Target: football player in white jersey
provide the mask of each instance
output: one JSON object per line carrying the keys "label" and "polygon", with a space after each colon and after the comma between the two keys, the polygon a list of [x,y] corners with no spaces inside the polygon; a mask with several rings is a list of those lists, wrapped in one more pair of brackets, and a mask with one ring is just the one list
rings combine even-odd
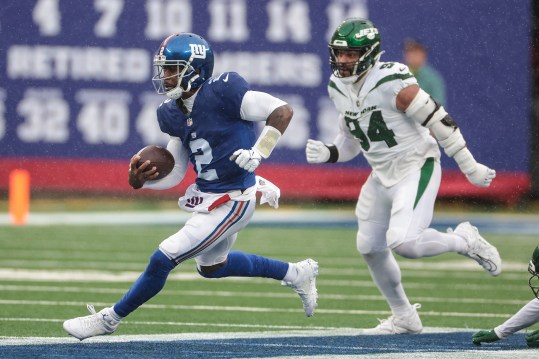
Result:
{"label": "football player in white jersey", "polygon": [[[525,305],[514,315],[506,321],[492,330],[483,330],[476,333],[472,336],[472,342],[476,345],[481,345],[481,343],[488,343],[497,341],[501,339],[505,339],[522,329],[527,328],[539,322],[539,245],[534,250],[528,268],[530,274],[529,285],[535,297]],[[539,347],[539,329],[529,333],[525,336],[526,342],[529,347]]]}
{"label": "football player in white jersey", "polygon": [[423,327],[417,311],[420,305],[410,303],[401,284],[401,271],[391,251],[407,258],[419,258],[454,252],[475,260],[492,276],[501,274],[501,261],[498,250],[481,237],[477,229],[468,222],[461,223],[453,230],[443,233],[430,228],[435,200],[440,185],[441,173],[439,143],[448,156],[453,158],[469,181],[476,186],[488,187],[495,176],[495,171],[476,161],[469,150],[458,126],[445,110],[420,88],[406,65],[396,62],[381,62],[380,32],[370,20],[356,18],[346,19],[336,30],[329,43],[330,61],[332,72],[328,87],[329,95],[340,114],[338,119],[339,133],[330,145],[310,138],[306,146],[307,163],[345,162],[362,153],[372,168],[372,172],[363,186],[356,207],[358,221],[357,248],[367,263],[373,279],[390,306],[392,315],[369,332],[383,334],[420,333]]}
{"label": "football player in white jersey", "polygon": [[[276,279],[296,292],[301,298],[306,316],[312,316],[317,305],[316,277],[318,273],[318,263],[310,258],[294,264],[257,255],[232,250],[238,234],[250,221],[255,210],[257,190],[263,193],[261,198],[277,208],[280,190],[268,181],[256,176],[254,172],[263,159],[268,158],[291,120],[293,113],[292,108],[283,101],[266,93],[250,90],[248,83],[237,73],[229,72],[212,77],[214,61],[213,51],[205,39],[193,33],[175,33],[164,39],[153,60],[157,70],[153,80],[157,92],[168,97],[157,109],[157,118],[161,131],[171,136],[167,148],[176,160],[171,174],[157,180],[157,168],[148,168],[149,160],[137,167],[140,157],[137,153],[132,157],[129,168],[129,183],[134,189],[143,188],[159,190],[175,187],[183,180],[190,160],[197,177],[179,202],[181,208],[193,213],[183,227],[162,242],[152,255],[146,269],[121,299],[112,306],[96,312],[93,306],[87,305],[91,315],[66,320],[62,326],[71,335],[81,340],[94,336],[114,333],[122,320],[158,293],[163,288],[169,274],[174,268],[189,259],[195,259],[199,274],[204,278],[243,277],[262,277]],[[266,125],[257,139],[255,129],[255,121],[265,121]]]}

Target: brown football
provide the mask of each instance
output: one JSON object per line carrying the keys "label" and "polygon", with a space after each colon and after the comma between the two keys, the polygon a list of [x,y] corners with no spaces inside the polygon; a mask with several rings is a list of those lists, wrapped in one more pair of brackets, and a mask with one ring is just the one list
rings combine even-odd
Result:
{"label": "brown football", "polygon": [[150,164],[146,169],[149,170],[155,166],[159,174],[156,179],[160,179],[168,175],[172,170],[174,166],[175,162],[173,155],[165,148],[155,145],[150,145],[141,149],[138,153],[141,158],[137,164],[137,168],[146,161],[150,160]]}

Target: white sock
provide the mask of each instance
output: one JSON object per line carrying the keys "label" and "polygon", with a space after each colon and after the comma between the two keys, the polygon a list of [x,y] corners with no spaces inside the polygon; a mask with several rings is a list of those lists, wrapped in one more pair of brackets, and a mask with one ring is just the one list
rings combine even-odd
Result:
{"label": "white sock", "polygon": [[289,263],[289,267],[287,272],[284,278],[283,277],[283,281],[288,282],[293,282],[297,279],[298,275],[298,272],[297,267],[295,263]]}
{"label": "white sock", "polygon": [[108,311],[109,316],[115,321],[120,321],[124,318],[120,316],[114,311],[114,307],[110,307]]}
{"label": "white sock", "polygon": [[396,307],[392,307],[391,309],[394,316],[401,317],[405,316],[411,312],[412,310],[412,305],[408,303],[407,305],[404,305]]}

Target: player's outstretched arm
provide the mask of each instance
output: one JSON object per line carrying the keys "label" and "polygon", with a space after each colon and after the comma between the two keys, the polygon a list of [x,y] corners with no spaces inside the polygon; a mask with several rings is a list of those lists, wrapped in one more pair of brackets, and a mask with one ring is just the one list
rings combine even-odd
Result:
{"label": "player's outstretched arm", "polygon": [[238,166],[250,172],[254,172],[259,165],[262,159],[268,158],[273,150],[276,146],[278,141],[288,126],[292,118],[293,114],[292,107],[281,100],[266,93],[253,91],[248,91],[245,95],[243,99],[240,112],[242,119],[249,121],[261,121],[265,120],[266,124],[256,142],[254,146],[250,149],[239,149],[234,152],[230,158],[230,160],[235,162]]}
{"label": "player's outstretched arm", "polygon": [[408,117],[416,121],[425,127],[429,128],[439,143],[444,149],[445,153],[456,161],[460,169],[471,183],[480,187],[488,187],[496,175],[495,170],[491,169],[475,160],[468,148],[459,128],[455,122],[442,106],[437,103],[434,99],[416,85],[411,85],[401,90],[397,96],[396,104],[398,109],[406,113]]}

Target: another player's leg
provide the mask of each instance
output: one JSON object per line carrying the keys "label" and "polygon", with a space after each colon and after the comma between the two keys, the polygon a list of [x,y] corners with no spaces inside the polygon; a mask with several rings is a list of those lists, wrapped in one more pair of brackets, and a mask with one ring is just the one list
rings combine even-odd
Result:
{"label": "another player's leg", "polygon": [[253,254],[236,251],[229,252],[236,237],[236,233],[234,235],[223,240],[213,247],[196,258],[199,273],[206,278],[220,278],[233,276],[240,277],[257,277],[270,278],[282,281],[283,285],[290,287],[298,293],[303,303],[305,313],[308,317],[312,316],[317,305],[317,299],[316,278],[318,274],[318,265],[316,261],[309,259],[296,263],[289,263]]}
{"label": "another player's leg", "polygon": [[501,260],[497,250],[479,235],[479,231],[468,222],[461,223],[454,232],[450,229],[447,234],[429,228],[433,215],[434,205],[438,190],[441,177],[441,170],[439,164],[434,162],[429,176],[428,163],[423,167],[418,177],[410,176],[397,185],[398,189],[394,203],[399,204],[394,206],[393,210],[396,214],[392,216],[388,237],[388,241],[396,253],[407,258],[418,258],[434,256],[450,252],[455,252],[471,258],[478,262],[486,271],[495,276],[501,273]]}
{"label": "another player's leg", "polygon": [[366,261],[373,280],[391,308],[392,315],[388,318],[380,321],[379,325],[372,329],[366,330],[365,333],[376,334],[389,334],[418,333],[422,331],[422,324],[417,311],[420,305],[412,305],[406,295],[401,282],[401,271],[391,251],[387,246],[386,233],[391,215],[391,200],[388,193],[381,184],[369,177],[362,189],[356,209],[358,221],[357,249]]}
{"label": "another player's leg", "polygon": [[170,272],[176,265],[164,253],[157,249],[152,256],[146,269],[119,302],[112,307],[105,308],[96,313],[93,306],[89,305],[87,307],[91,314],[87,316],[79,317],[65,321],[63,325],[64,329],[71,335],[81,340],[98,335],[104,335],[113,333],[117,328],[122,318],[126,316],[158,293],[163,287]]}
{"label": "another player's leg", "polygon": [[401,271],[394,257],[389,249],[382,250],[384,251],[362,254],[369,267],[369,270],[374,281],[377,286],[386,299],[392,311],[392,315],[386,319],[381,319],[379,325],[374,328],[365,330],[364,334],[416,334],[421,332],[423,328],[420,318],[416,310],[422,307],[418,304],[411,305],[404,291],[401,281]]}
{"label": "another player's leg", "polygon": [[466,240],[468,247],[464,255],[475,260],[479,264],[490,274],[493,276],[498,276],[502,270],[502,263],[501,258],[497,249],[483,238],[476,227],[471,225],[469,222],[463,222],[456,227],[454,231],[448,228],[448,233],[453,233],[460,236]]}
{"label": "another player's leg", "polygon": [[[159,249],[152,256],[146,269],[120,301],[110,308],[106,308],[97,313],[89,307],[91,314],[87,316],[71,319],[64,322],[64,329],[71,335],[81,340],[98,335],[110,334],[115,331],[121,319],[129,314],[158,293],[163,287],[170,271],[178,264],[188,259],[196,257],[205,248],[210,247],[216,243],[222,238],[221,234],[231,230],[236,231],[244,227],[253,214],[254,208],[254,201],[228,203],[213,211],[218,215],[202,214],[196,213],[188,220],[182,229],[162,242]],[[223,218],[233,218],[233,221],[224,221]]]}

